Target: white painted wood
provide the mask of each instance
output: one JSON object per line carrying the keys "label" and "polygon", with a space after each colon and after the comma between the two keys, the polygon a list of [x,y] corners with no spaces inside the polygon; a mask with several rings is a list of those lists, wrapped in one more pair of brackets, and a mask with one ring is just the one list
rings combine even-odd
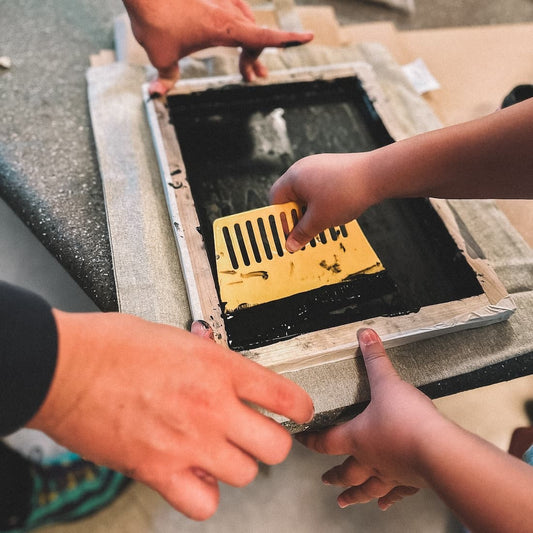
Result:
{"label": "white painted wood", "polygon": [[[514,312],[515,307],[505,288],[487,262],[471,253],[474,248],[469,235],[463,235],[453,212],[446,200],[431,199],[432,204],[480,281],[484,294],[466,299],[425,307],[416,313],[393,317],[380,317],[305,334],[264,347],[243,352],[247,357],[278,372],[289,372],[355,357],[357,347],[356,332],[360,327],[369,326],[378,328],[387,348],[456,331],[473,328],[505,320]],[[145,98],[151,127],[177,243],[183,265],[193,317],[205,320],[212,326],[218,341],[227,346],[227,340],[214,281],[201,235],[196,229],[199,225],[197,214],[186,177],[186,171],[173,127],[169,123],[169,118],[163,99],[150,100]],[[257,85],[332,78],[357,75],[391,136],[397,140],[405,136],[401,123],[383,95],[370,64],[356,63],[304,68],[273,72],[267,80],[258,80]],[[242,82],[240,76],[223,76],[223,77],[182,80],[170,94],[183,94]]]}

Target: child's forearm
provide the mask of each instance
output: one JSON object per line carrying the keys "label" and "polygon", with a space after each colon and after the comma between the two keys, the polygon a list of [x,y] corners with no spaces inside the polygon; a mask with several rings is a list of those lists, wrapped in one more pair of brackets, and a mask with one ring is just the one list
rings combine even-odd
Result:
{"label": "child's forearm", "polygon": [[387,146],[371,153],[367,190],[373,191],[378,200],[394,197],[491,198],[533,198],[533,99],[526,101],[477,120],[416,136]]}
{"label": "child's forearm", "polygon": [[420,447],[418,463],[419,473],[429,485],[473,532],[486,533],[490,532],[517,533],[533,531],[533,500],[531,493],[533,486],[533,467],[502,451],[445,419],[441,419],[433,433],[434,437]]}

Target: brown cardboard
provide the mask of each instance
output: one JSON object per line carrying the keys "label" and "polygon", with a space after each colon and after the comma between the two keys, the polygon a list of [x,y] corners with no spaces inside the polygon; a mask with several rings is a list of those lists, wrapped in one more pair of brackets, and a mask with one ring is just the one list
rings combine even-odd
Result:
{"label": "brown cardboard", "polygon": [[[399,37],[402,44],[402,52],[409,61],[421,56],[441,85],[441,89],[427,94],[425,97],[445,126],[481,117],[497,109],[508,92],[518,84],[533,83],[533,24],[506,25],[400,32]],[[533,248],[533,200],[499,200],[497,204],[528,243]]]}

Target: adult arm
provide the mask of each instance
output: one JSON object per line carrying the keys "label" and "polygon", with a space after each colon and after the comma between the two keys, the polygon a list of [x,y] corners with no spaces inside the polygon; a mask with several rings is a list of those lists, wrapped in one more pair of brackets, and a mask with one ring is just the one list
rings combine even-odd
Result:
{"label": "adult arm", "polygon": [[387,356],[378,335],[371,329],[358,331],[359,342],[366,366],[371,389],[371,402],[363,413],[345,424],[317,433],[302,434],[297,438],[306,446],[320,453],[349,456],[344,463],[325,473],[322,479],[325,483],[344,487],[344,491],[337,499],[341,507],[378,498],[378,505],[384,510],[397,501],[423,487],[429,487],[437,493],[472,532],[533,532],[533,501],[531,497],[533,482],[533,468],[463,429],[441,415],[427,397],[399,377]]}
{"label": "adult arm", "polygon": [[129,15],[134,35],[138,41],[145,49],[151,62],[158,70],[159,78],[150,85],[150,92],[164,94],[173,87],[179,76],[178,60],[196,51],[213,46],[223,46],[242,47],[239,66],[241,73],[246,81],[251,81],[256,77],[264,77],[268,74],[265,67],[258,58],[264,47],[284,47],[307,43],[314,37],[312,33],[289,32],[263,28],[256,25],[252,11],[244,0],[123,0]]}
{"label": "adult arm", "polygon": [[369,152],[349,154],[325,154],[310,156],[297,162],[273,185],[270,198],[273,203],[281,203],[292,200],[308,205],[306,213],[287,240],[287,248],[294,252],[325,228],[341,224],[358,217],[369,207],[387,198],[413,197],[468,198],[533,198],[533,98],[476,120],[415,136]]}

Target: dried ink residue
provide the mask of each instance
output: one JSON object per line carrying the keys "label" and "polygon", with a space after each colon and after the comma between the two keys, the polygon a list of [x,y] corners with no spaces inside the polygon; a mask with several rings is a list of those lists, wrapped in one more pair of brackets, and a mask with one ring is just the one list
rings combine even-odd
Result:
{"label": "dried ink residue", "polygon": [[[267,205],[269,189],[275,180],[295,161],[310,154],[326,152],[335,153],[368,151],[392,142],[356,77],[329,81],[323,80],[267,86],[231,86],[189,95],[175,95],[168,98],[170,115],[180,145],[215,281],[216,277],[212,223],[215,218]],[[224,316],[229,342],[234,349],[246,349],[267,344],[299,334],[379,316],[392,316],[418,311],[421,307],[481,294],[482,290],[475,275],[429,202],[424,199],[388,200],[371,208],[358,219],[363,231],[386,268],[385,272],[358,276],[345,282],[253,307],[245,307]]]}

